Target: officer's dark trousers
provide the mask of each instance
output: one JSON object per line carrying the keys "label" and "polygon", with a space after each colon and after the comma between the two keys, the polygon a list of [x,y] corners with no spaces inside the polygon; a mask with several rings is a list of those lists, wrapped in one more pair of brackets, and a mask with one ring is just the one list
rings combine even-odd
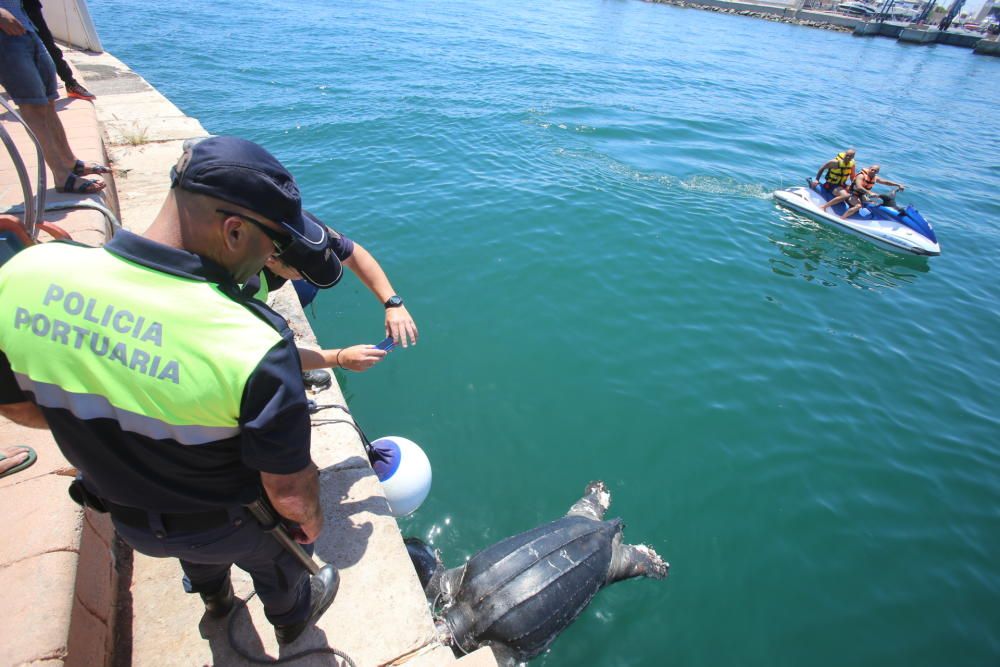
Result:
{"label": "officer's dark trousers", "polygon": [[232,521],[223,527],[196,533],[167,533],[155,514],[150,515],[151,528],[138,528],[114,522],[119,535],[137,551],[153,557],[178,557],[185,575],[184,588],[190,593],[213,593],[219,590],[234,563],[252,576],[255,589],[263,604],[268,620],[275,625],[287,625],[305,620],[309,614],[310,597],[309,576],[303,565],[257,524],[242,507],[231,511]]}
{"label": "officer's dark trousers", "polygon": [[42,14],[41,3],[37,0],[28,0],[22,4],[26,14],[35,26],[39,36],[53,60],[60,78],[67,84],[75,80],[72,71],[63,56],[62,52],[56,44]]}

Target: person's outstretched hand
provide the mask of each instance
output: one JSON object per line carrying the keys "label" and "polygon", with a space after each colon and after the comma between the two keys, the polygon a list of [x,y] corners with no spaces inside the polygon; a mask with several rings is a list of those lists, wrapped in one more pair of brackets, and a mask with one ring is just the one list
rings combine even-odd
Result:
{"label": "person's outstretched hand", "polygon": [[400,306],[386,309],[385,325],[386,335],[393,337],[395,343],[404,347],[408,347],[410,340],[415,346],[418,336],[418,332],[417,327],[412,317],[408,312],[405,306]]}
{"label": "person's outstretched hand", "polygon": [[386,352],[377,348],[373,345],[361,344],[341,349],[337,356],[337,361],[341,367],[352,371],[361,372],[367,370],[380,361],[386,356]]}

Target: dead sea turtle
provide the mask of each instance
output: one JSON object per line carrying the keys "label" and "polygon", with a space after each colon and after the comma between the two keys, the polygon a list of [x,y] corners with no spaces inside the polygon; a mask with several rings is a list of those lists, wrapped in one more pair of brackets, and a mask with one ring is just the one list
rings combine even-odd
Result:
{"label": "dead sea turtle", "polygon": [[603,481],[589,483],[584,496],[562,518],[506,539],[477,553],[463,566],[445,570],[438,555],[417,539],[407,539],[407,546],[428,598],[436,607],[435,619],[442,641],[462,653],[489,644],[502,661],[527,661],[544,651],[566,627],[574,621],[600,589],[615,582],[639,576],[663,579],[670,568],[655,551],[646,546],[622,544],[622,519],[602,520],[611,500]]}

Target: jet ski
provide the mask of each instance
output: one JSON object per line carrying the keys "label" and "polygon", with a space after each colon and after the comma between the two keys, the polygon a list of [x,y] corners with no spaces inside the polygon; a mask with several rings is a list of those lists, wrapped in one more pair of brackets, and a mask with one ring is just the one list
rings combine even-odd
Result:
{"label": "jet ski", "polygon": [[863,238],[889,250],[927,256],[940,256],[941,250],[933,228],[911,204],[904,207],[896,206],[894,197],[897,189],[886,195],[877,195],[862,204],[862,208],[848,219],[843,219],[839,216],[848,209],[849,203],[844,201],[824,211],[819,207],[834,197],[832,193],[825,190],[815,181],[808,181],[808,187],[795,187],[776,191],[772,194],[778,203],[819,222],[826,223]]}

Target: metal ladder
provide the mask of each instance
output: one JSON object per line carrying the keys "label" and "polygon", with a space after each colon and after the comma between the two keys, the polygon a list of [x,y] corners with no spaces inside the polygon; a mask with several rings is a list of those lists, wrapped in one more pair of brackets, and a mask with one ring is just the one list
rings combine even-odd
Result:
{"label": "metal ladder", "polygon": [[24,230],[31,243],[37,242],[38,232],[42,230],[57,238],[69,238],[68,234],[57,226],[43,221],[44,211],[84,209],[96,210],[104,216],[105,224],[105,240],[110,240],[121,227],[121,223],[113,212],[104,205],[92,201],[62,202],[46,205],[45,200],[47,182],[44,158],[41,146],[28,125],[13,107],[0,96],[0,105],[23,126],[34,145],[37,157],[37,170],[34,192],[27,168],[12,138],[4,127],[0,124],[0,138],[12,160],[21,186],[24,204],[13,206],[0,212],[15,215],[22,215]]}

